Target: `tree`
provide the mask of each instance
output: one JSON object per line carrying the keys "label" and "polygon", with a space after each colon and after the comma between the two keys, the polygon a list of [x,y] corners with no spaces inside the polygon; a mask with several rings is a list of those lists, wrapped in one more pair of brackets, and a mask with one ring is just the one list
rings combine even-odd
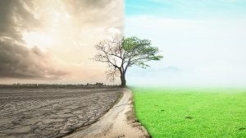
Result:
{"label": "tree", "polygon": [[142,40],[136,37],[127,37],[129,38],[121,37],[113,37],[115,38],[105,40],[96,45],[96,49],[99,51],[95,56],[93,59],[96,61],[105,63],[107,64],[109,69],[107,71],[107,79],[114,81],[116,77],[120,76],[121,84],[121,86],[125,87],[126,85],[126,73],[129,67],[136,66],[143,68],[149,67],[150,66],[146,64],[146,62],[154,60],[159,60],[163,58],[161,55],[156,55],[159,53],[159,49],[156,47],[152,47],[151,45],[151,41],[146,39],[142,39]]}

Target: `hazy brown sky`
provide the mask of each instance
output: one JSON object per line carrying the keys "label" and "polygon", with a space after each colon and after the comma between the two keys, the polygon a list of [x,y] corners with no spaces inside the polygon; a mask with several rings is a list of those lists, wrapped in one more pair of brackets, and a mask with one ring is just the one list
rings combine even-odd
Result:
{"label": "hazy brown sky", "polygon": [[94,46],[96,44],[100,41],[111,36],[116,33],[122,33],[123,27],[123,21],[124,7],[123,0],[35,0],[31,1],[19,0],[0,0],[0,71],[0,83],[11,83],[20,82],[24,83],[28,82],[49,83],[75,83],[98,82],[96,81],[106,82],[105,71],[105,65],[91,61],[90,58],[92,58],[96,52]]}

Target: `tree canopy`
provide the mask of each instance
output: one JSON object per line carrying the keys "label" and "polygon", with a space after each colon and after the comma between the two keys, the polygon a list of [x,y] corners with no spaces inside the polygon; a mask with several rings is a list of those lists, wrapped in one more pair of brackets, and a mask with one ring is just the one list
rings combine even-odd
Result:
{"label": "tree canopy", "polygon": [[146,39],[140,39],[136,37],[113,37],[115,38],[105,40],[96,45],[96,48],[98,51],[94,58],[95,61],[106,63],[108,66],[107,75],[107,79],[114,81],[116,77],[120,76],[121,84],[121,86],[126,86],[126,80],[125,76],[127,71],[129,67],[136,66],[143,68],[149,67],[149,65],[145,63],[154,60],[160,60],[164,57],[160,55],[158,55],[159,51],[158,47],[153,47],[150,40]]}

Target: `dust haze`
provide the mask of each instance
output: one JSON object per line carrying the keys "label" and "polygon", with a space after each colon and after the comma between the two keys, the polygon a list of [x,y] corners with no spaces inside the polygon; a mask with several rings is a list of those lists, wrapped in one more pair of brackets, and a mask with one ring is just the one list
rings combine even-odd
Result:
{"label": "dust haze", "polygon": [[71,0],[67,1],[61,0],[37,0],[31,1],[17,0],[0,0],[0,15],[1,19],[0,24],[0,73],[1,83],[26,82],[51,82],[78,83],[100,81],[106,81],[104,76],[105,66],[93,62],[89,60],[96,53],[94,46],[96,44],[100,41],[111,36],[116,33],[122,33],[123,27],[123,9],[124,5],[122,0]]}

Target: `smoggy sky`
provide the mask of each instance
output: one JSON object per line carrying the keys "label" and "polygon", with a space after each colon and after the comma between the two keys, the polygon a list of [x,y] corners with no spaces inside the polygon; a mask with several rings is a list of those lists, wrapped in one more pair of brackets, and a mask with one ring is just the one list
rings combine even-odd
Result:
{"label": "smoggy sky", "polygon": [[246,81],[246,9],[246,1],[242,0],[157,0],[126,0],[126,13],[125,32],[128,37],[134,35],[142,38],[146,38],[152,40],[153,45],[160,48],[164,57],[163,61],[150,63],[151,67],[145,70],[135,68],[129,71],[127,77],[130,84],[140,85],[183,86],[241,86],[245,87]]}
{"label": "smoggy sky", "polygon": [[35,0],[31,1],[21,0],[1,0],[0,5],[0,83],[14,83],[18,82],[25,83],[70,83],[105,82],[105,65],[94,62],[90,60],[95,54],[95,44],[104,39],[110,37],[116,33],[121,33],[123,29],[123,21],[124,5],[122,0]]}

